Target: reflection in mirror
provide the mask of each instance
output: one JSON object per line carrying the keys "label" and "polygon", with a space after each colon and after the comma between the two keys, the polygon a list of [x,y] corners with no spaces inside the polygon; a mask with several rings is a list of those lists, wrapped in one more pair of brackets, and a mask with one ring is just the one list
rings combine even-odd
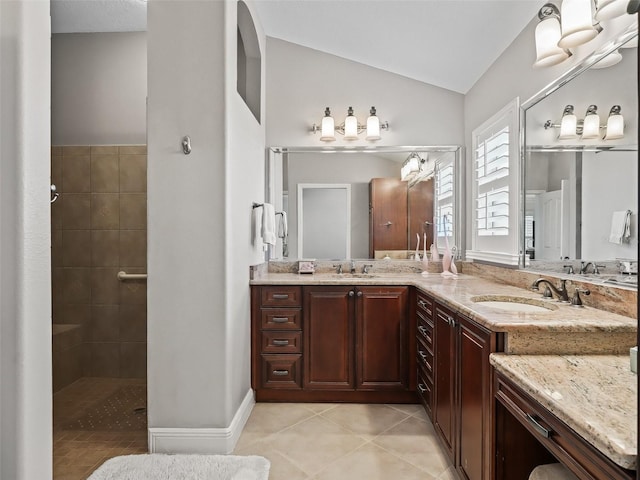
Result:
{"label": "reflection in mirror", "polygon": [[[443,251],[446,243],[461,250],[456,181],[456,174],[460,159],[460,147],[429,147],[325,148],[272,148],[268,150],[267,198],[278,211],[286,211],[288,221],[288,238],[278,238],[276,246],[270,249],[269,259],[293,259],[304,258],[327,259],[362,258],[407,258],[414,253],[418,237],[422,253],[425,243],[428,251],[435,238],[439,249]],[[308,199],[305,192],[312,186],[322,186],[326,192],[347,192],[350,207],[334,205],[334,200],[314,198]],[[420,158],[419,171],[401,179],[401,168],[412,153]],[[314,202],[316,207],[311,220],[307,207]],[[341,226],[344,220],[349,227]]]}
{"label": "reflection in mirror", "polygon": [[[550,88],[549,92],[524,104],[525,139],[524,148],[524,192],[523,265],[532,269],[594,274],[594,265],[597,274],[609,276],[637,272],[638,229],[637,144],[638,113],[637,80],[637,53],[636,48],[620,49],[622,60],[616,65],[600,69],[597,64],[581,71],[559,88]],[[607,137],[609,113],[618,104],[624,119],[624,134],[622,138]],[[567,107],[572,105],[578,126],[560,138],[563,111],[572,110]],[[637,285],[636,275],[629,275],[624,283]],[[599,118],[592,116],[585,123],[586,113],[594,113],[594,104]],[[590,134],[584,126],[589,123],[595,124]]]}

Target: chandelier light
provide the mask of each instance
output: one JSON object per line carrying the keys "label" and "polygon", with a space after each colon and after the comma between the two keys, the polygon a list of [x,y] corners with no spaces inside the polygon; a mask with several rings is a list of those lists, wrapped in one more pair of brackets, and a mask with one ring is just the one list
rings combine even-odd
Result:
{"label": "chandelier light", "polygon": [[321,132],[320,140],[326,142],[335,141],[335,131],[344,136],[344,139],[350,141],[357,140],[359,134],[366,132],[366,141],[376,141],[381,139],[380,131],[389,129],[389,122],[381,122],[376,114],[376,108],[372,106],[370,110],[370,115],[367,119],[366,124],[360,124],[355,115],[352,107],[348,108],[347,115],[344,122],[336,127],[329,107],[326,107],[324,116],[321,123],[320,127],[316,124],[312,124],[311,131],[314,133]]}

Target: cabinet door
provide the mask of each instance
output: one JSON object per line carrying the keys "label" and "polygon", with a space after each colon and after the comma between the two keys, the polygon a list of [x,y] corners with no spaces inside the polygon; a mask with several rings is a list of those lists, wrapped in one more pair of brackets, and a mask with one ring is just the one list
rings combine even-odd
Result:
{"label": "cabinet door", "polygon": [[357,297],[356,312],[356,385],[358,390],[408,390],[409,371],[408,366],[409,355],[408,348],[408,287],[357,287],[356,292]]}
{"label": "cabinet door", "polygon": [[396,178],[373,178],[370,183],[370,257],[374,259],[376,250],[406,250],[408,246],[407,194],[408,190],[407,182]]}
{"label": "cabinet door", "polygon": [[493,337],[490,331],[459,315],[459,329],[460,333],[459,348],[459,379],[460,383],[459,400],[460,407],[459,414],[460,445],[459,452],[459,469],[464,479],[475,480],[489,479],[490,458],[486,458],[490,452],[491,433],[491,404],[489,355],[493,349]]}
{"label": "cabinet door", "polygon": [[342,390],[354,388],[354,363],[353,359],[354,341],[354,328],[353,324],[354,310],[354,287],[304,287],[303,292],[304,301],[303,316],[303,385],[306,390]]}
{"label": "cabinet door", "polygon": [[456,336],[455,317],[453,313],[436,303],[434,321],[434,355],[435,359],[434,384],[434,406],[433,411],[434,425],[442,440],[450,457],[454,462],[455,442],[455,401],[456,385],[455,378],[456,368]]}

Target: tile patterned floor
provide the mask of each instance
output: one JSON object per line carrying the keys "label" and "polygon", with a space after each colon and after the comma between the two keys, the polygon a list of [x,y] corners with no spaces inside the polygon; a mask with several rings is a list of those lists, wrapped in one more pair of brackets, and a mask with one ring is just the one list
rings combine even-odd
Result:
{"label": "tile patterned floor", "polygon": [[146,406],[145,392],[146,386],[143,379],[82,378],[53,395],[53,458],[54,480],[84,480],[107,459],[120,455],[142,453],[147,453],[146,412],[135,413],[134,409]]}
{"label": "tile patterned floor", "polygon": [[456,474],[440,446],[431,422],[420,405],[326,404],[295,404],[257,403],[233,453],[241,455],[263,455],[271,461],[270,480],[338,480],[349,479],[386,480],[391,479],[414,480],[458,480]]}

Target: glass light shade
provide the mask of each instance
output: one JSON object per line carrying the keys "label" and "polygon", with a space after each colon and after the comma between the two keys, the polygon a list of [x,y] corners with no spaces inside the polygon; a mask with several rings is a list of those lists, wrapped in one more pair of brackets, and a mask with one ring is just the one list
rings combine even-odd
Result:
{"label": "glass light shade", "polygon": [[593,23],[592,0],[563,0],[561,7],[561,24],[562,36],[558,43],[558,46],[565,49],[575,47],[583,44],[591,40],[597,36],[598,30],[594,27]]}
{"label": "glass light shade", "polygon": [[322,120],[321,127],[321,134],[320,141],[335,141],[335,126],[333,117],[329,116],[325,116]]}
{"label": "glass light shade", "polygon": [[358,132],[358,125],[357,118],[353,115],[353,111],[351,107],[349,109],[349,113],[345,120],[344,125],[344,140],[356,140]]}
{"label": "glass light shade", "polygon": [[637,48],[638,46],[638,37],[637,35],[634,37],[625,43],[626,44],[621,45],[621,48]]}
{"label": "glass light shade", "polygon": [[413,178],[420,170],[421,159],[417,154],[413,154],[406,159],[401,169],[401,180],[405,180]]}
{"label": "glass light shade", "polygon": [[597,10],[595,16],[596,20],[600,21],[607,20],[621,16],[627,13],[627,8],[628,0],[597,0]]}
{"label": "glass light shade", "polygon": [[573,139],[577,138],[577,117],[572,114],[567,114],[562,117],[560,133],[558,138],[562,140]]}
{"label": "glass light shade", "polygon": [[588,114],[584,120],[582,138],[585,139],[594,139],[599,137],[600,133],[600,118],[598,114]]}
{"label": "glass light shade", "polygon": [[381,139],[380,132],[380,125],[379,118],[375,115],[370,115],[367,120],[367,130],[366,140],[373,141]]}
{"label": "glass light shade", "polygon": [[614,65],[618,63],[622,60],[622,56],[618,49],[610,53],[606,56],[593,65],[591,68],[596,69],[601,69],[609,67]]}
{"label": "glass light shade", "polygon": [[536,60],[533,65],[535,67],[546,67],[558,64],[567,59],[570,55],[567,51],[557,46],[561,36],[561,27],[559,19],[555,17],[547,17],[538,24],[535,30],[536,56]]}
{"label": "glass light shade", "polygon": [[605,140],[611,140],[620,139],[624,137],[624,120],[623,115],[619,114],[613,114],[608,117],[606,133]]}

